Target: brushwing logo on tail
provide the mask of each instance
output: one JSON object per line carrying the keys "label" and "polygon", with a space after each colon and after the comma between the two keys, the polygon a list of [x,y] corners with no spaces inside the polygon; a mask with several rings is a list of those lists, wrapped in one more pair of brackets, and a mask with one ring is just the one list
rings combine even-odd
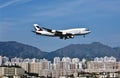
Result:
{"label": "brushwing logo on tail", "polygon": [[35,29],[38,31],[42,31],[42,27],[41,29],[38,24],[34,24]]}

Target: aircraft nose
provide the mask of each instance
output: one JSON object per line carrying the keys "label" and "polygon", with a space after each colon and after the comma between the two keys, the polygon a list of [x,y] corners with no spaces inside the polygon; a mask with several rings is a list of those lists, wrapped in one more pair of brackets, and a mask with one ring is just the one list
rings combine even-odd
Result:
{"label": "aircraft nose", "polygon": [[91,31],[88,32],[91,33]]}
{"label": "aircraft nose", "polygon": [[91,33],[91,31],[86,31],[89,33]]}

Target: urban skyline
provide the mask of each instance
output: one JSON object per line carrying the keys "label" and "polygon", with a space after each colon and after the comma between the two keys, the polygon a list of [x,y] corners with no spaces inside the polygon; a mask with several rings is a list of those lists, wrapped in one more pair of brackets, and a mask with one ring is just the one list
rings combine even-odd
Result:
{"label": "urban skyline", "polygon": [[[112,57],[107,57],[107,56],[99,58],[97,57],[93,59],[95,60],[88,60],[84,59],[84,58],[80,60],[81,59],[77,58],[63,57],[64,58],[56,57],[54,58],[53,62],[49,61],[48,60],[44,58],[43,59],[39,59],[33,58],[34,59],[25,58],[27,59],[17,58],[17,57],[9,59],[8,57],[4,56],[5,57],[0,56],[0,63],[3,68],[4,66],[4,65],[9,67],[10,66],[19,66],[23,68],[21,69],[18,69],[22,72],[20,73],[23,73],[23,71],[22,69],[25,71],[29,73],[35,73],[39,75],[37,76],[41,76],[48,77],[48,76],[54,78],[59,78],[63,76],[66,78],[68,76],[72,75],[76,73],[86,72],[93,73],[93,72],[95,73],[110,72],[108,73],[113,74],[111,75],[112,77],[115,73],[114,77],[119,75],[114,72],[116,72],[120,71],[120,61],[117,61],[115,57],[111,56]],[[77,77],[78,75],[76,74],[75,76]],[[9,68],[8,70],[10,71]],[[0,72],[2,72],[1,70]]]}
{"label": "urban skyline", "polygon": [[[0,78],[120,78],[120,21],[119,23],[120,17],[120,0],[1,0],[0,3],[0,60]],[[32,31],[34,30],[34,24],[38,24],[42,27],[58,30],[70,29],[75,28],[87,28],[92,32],[88,35],[84,36],[78,36],[72,39],[62,40],[58,38],[35,35]]]}

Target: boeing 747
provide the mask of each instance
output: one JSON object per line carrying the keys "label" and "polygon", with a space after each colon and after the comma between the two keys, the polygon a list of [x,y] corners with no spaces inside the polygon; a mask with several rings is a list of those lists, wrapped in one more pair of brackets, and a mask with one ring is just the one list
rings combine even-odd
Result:
{"label": "boeing 747", "polygon": [[91,31],[89,29],[85,28],[77,28],[62,30],[54,30],[42,27],[41,26],[40,28],[38,24],[34,24],[35,31],[32,31],[35,33],[39,35],[49,36],[54,37],[59,37],[61,39],[67,39],[74,38],[74,36],[83,35],[85,38],[85,35],[90,33]]}

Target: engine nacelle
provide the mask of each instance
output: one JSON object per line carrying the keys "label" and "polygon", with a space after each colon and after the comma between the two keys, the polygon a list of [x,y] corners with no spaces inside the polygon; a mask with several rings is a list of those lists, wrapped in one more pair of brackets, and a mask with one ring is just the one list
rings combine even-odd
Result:
{"label": "engine nacelle", "polygon": [[62,32],[63,35],[66,35],[66,32]]}
{"label": "engine nacelle", "polygon": [[71,37],[70,35],[70,38],[74,38],[73,34]]}
{"label": "engine nacelle", "polygon": [[74,36],[70,35],[72,36],[66,36],[64,37],[65,39],[74,38]]}
{"label": "engine nacelle", "polygon": [[56,31],[57,30],[52,30],[52,33],[55,33]]}

